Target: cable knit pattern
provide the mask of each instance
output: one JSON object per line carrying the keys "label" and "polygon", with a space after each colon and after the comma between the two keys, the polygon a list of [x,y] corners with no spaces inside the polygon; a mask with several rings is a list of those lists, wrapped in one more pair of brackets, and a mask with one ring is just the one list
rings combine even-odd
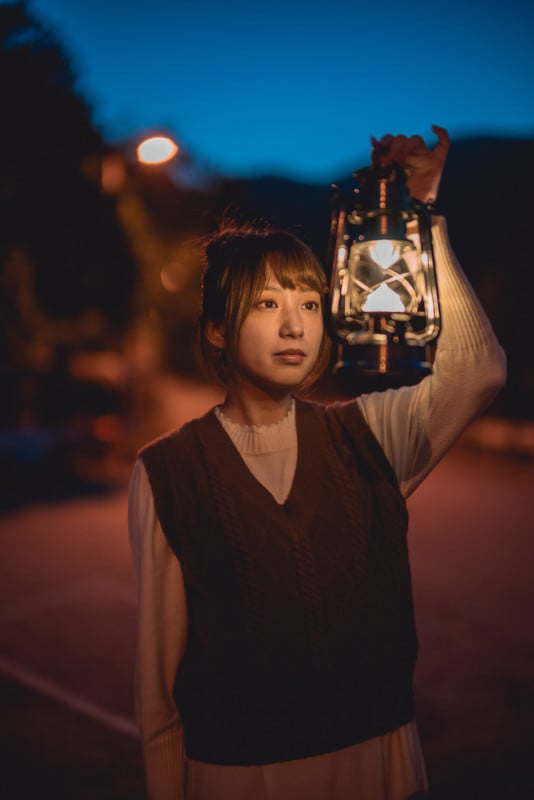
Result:
{"label": "cable knit pattern", "polygon": [[[176,701],[184,722],[186,752],[191,759],[218,764],[260,764],[303,758],[340,749],[395,729],[413,719],[412,671],[416,648],[406,543],[406,512],[393,473],[355,405],[334,410],[298,400],[296,417],[300,459],[287,501],[280,507],[251,475],[213,412],[145,448],[142,453],[164,532],[183,564],[190,623],[188,650],[176,681]],[[175,499],[176,487],[187,504]],[[356,575],[364,575],[363,587]]]}
{"label": "cable knit pattern", "polygon": [[239,583],[239,596],[247,598],[247,603],[242,604],[242,609],[245,620],[245,634],[251,647],[258,647],[268,634],[268,628],[263,610],[262,598],[260,597],[258,584],[254,579],[254,569],[253,554],[245,538],[240,535],[242,527],[240,509],[222,483],[216,465],[210,455],[208,446],[201,439],[200,450],[203,455],[203,465],[208,479],[213,507],[217,510],[220,526],[227,531],[236,576]]}

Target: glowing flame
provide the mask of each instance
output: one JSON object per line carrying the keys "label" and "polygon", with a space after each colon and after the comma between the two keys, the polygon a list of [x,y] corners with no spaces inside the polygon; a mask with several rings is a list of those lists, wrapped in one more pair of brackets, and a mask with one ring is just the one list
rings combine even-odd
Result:
{"label": "glowing flame", "polygon": [[398,246],[387,240],[379,240],[369,248],[369,253],[372,259],[380,266],[385,269],[387,269],[393,265],[399,258],[400,254]]}
{"label": "glowing flame", "polygon": [[137,158],[141,163],[150,164],[161,164],[167,162],[175,156],[179,148],[169,137],[157,136],[146,139],[137,146]]}
{"label": "glowing flame", "polygon": [[379,288],[369,294],[365,303],[362,310],[369,312],[404,312],[405,309],[399,296],[384,283],[382,283]]}

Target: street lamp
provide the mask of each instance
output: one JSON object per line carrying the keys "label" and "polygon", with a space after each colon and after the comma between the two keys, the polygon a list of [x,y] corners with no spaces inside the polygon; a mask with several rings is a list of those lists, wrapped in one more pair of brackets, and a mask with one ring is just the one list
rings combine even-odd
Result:
{"label": "street lamp", "polygon": [[336,373],[354,370],[373,374],[399,373],[426,374],[430,369],[426,347],[438,337],[440,326],[440,314],[431,237],[430,208],[409,196],[404,170],[397,163],[387,167],[366,167],[354,173],[352,188],[344,191],[334,186],[329,261],[331,273],[330,321],[333,335],[338,345]]}
{"label": "street lamp", "polygon": [[137,159],[140,163],[152,165],[156,165],[165,163],[169,161],[178,153],[179,147],[173,140],[166,136],[152,136],[139,143],[136,149],[136,153]]}

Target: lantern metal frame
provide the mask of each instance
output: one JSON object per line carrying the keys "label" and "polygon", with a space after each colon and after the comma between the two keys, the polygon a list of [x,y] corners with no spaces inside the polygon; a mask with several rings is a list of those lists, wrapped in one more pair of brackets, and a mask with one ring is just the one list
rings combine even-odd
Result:
{"label": "lantern metal frame", "polygon": [[366,167],[352,174],[353,184],[347,188],[332,187],[332,211],[329,254],[330,282],[329,326],[333,337],[338,342],[338,370],[352,366],[372,372],[384,373],[393,370],[429,372],[428,347],[434,343],[440,332],[440,309],[431,233],[431,207],[412,198],[408,191],[405,172],[399,164],[393,164],[387,167]]}

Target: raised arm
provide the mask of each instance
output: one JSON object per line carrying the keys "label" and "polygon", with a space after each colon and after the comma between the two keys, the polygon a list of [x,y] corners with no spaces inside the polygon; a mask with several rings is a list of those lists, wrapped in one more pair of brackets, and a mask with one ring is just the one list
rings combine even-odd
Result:
{"label": "raised arm", "polygon": [[[434,216],[432,228],[442,322],[432,374],[416,386],[367,395],[359,399],[360,408],[394,468],[404,493],[410,494],[451,446],[470,423],[488,405],[505,381],[505,356],[496,339],[487,316],[479,303],[450,246],[445,220]],[[426,204],[432,204],[436,199],[449,147],[449,138],[446,129],[432,126],[438,140],[434,148],[429,148],[419,136],[393,136],[388,134],[379,140],[372,139],[372,164],[385,166],[396,161],[404,167],[411,196]]]}
{"label": "raised arm", "polygon": [[489,321],[450,247],[445,220],[437,217],[433,223],[434,247],[442,313],[442,330],[438,341],[432,374],[415,386],[361,396],[357,401],[367,421],[383,448],[398,477],[403,493],[408,496],[450,448],[465,429],[487,406],[502,387],[506,378],[505,355],[497,341]]}
{"label": "raised arm", "polygon": [[137,717],[141,738],[146,782],[147,800],[184,800],[184,767],[182,722],[173,698],[173,690],[177,669],[185,650],[187,635],[187,615],[185,593],[181,565],[168,544],[155,512],[153,497],[144,466],[139,460],[134,468],[129,491],[128,515],[130,542],[137,581],[137,645],[135,679],[135,696]]}

